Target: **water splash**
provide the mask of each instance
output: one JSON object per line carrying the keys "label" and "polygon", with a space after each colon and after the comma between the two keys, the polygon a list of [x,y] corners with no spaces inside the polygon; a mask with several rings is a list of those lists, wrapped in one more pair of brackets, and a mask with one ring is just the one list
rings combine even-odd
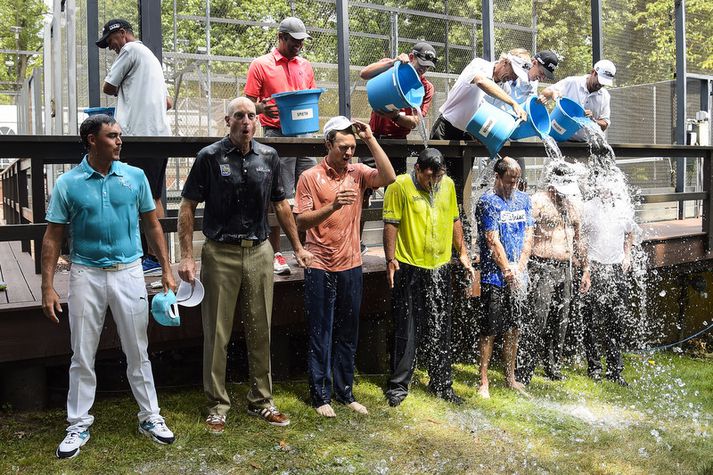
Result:
{"label": "water splash", "polygon": [[417,128],[420,136],[421,136],[423,142],[424,148],[428,148],[428,142],[429,136],[426,128],[425,119],[420,108],[414,108],[413,110],[415,111],[419,119]]}

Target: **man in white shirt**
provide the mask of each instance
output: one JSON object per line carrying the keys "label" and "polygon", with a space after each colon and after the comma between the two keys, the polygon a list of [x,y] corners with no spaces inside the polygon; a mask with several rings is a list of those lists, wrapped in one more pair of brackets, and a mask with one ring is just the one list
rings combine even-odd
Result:
{"label": "man in white shirt", "polygon": [[[104,81],[103,92],[118,98],[115,116],[125,136],[167,136],[171,134],[166,111],[172,107],[172,102],[168,94],[161,64],[151,50],[135,38],[130,24],[124,19],[112,19],[103,26],[102,37],[95,43],[100,49],[109,48],[118,55]],[[166,157],[133,157],[124,161],[143,170],[148,179],[158,218],[163,218],[165,214],[160,198],[165,184]],[[153,253],[144,248],[143,268],[146,274],[161,269]]]}
{"label": "man in white shirt", "polygon": [[584,203],[583,218],[583,229],[587,243],[590,268],[591,288],[585,299],[584,324],[584,343],[588,364],[588,375],[596,381],[600,381],[602,368],[600,344],[603,344],[606,355],[606,378],[623,386],[628,386],[622,375],[623,363],[620,350],[622,331],[622,320],[625,313],[625,299],[627,287],[627,275],[631,269],[631,251],[633,242],[634,218],[634,211],[631,205],[619,195],[626,192],[622,181],[618,191],[610,183],[606,182],[597,188],[597,196]]}
{"label": "man in white shirt", "polygon": [[491,62],[476,57],[463,71],[450,91],[445,102],[439,110],[440,114],[432,127],[430,139],[440,140],[473,140],[472,136],[467,132],[467,126],[486,95],[492,96],[511,106],[520,119],[527,120],[527,115],[520,105],[501,88],[499,83],[517,80],[528,81],[528,70],[531,65],[531,58],[525,50],[518,49],[501,55],[499,61]]}
{"label": "man in white shirt", "polygon": [[[542,51],[535,54],[532,60],[532,64],[528,70],[528,80],[524,81],[519,78],[513,81],[503,83],[501,87],[507,94],[521,104],[531,95],[536,95],[538,90],[539,81],[553,81],[555,77],[554,74],[559,62],[559,56],[555,53],[551,51]],[[507,109],[507,104],[491,96],[486,96],[485,100],[498,107]],[[528,53],[523,49],[512,50],[515,51]]]}
{"label": "man in white shirt", "polygon": [[[541,94],[541,101],[554,100],[560,97],[566,97],[573,100],[583,107],[586,115],[600,127],[602,131],[606,131],[610,124],[610,93],[602,86],[612,86],[616,71],[615,65],[609,60],[599,60],[588,75],[580,76],[570,76],[547,88]],[[569,140],[576,141],[587,141],[586,131],[580,130]]]}

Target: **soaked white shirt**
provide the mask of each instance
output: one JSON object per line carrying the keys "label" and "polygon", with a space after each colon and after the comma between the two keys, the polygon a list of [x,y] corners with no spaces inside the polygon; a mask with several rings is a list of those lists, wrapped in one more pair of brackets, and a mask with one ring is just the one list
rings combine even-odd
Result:
{"label": "soaked white shirt", "polygon": [[483,99],[487,94],[475,84],[471,83],[477,74],[492,79],[495,63],[479,58],[474,58],[461,73],[453,87],[448,94],[446,101],[439,110],[442,116],[450,123],[457,128],[463,131],[467,131],[467,125],[479,107]]}
{"label": "soaked white shirt", "polygon": [[622,200],[608,200],[604,201],[598,196],[584,203],[583,214],[583,230],[587,242],[588,256],[589,260],[603,264],[621,264],[625,256],[624,247],[626,234],[633,232],[634,227],[633,208]]}
{"label": "soaked white shirt", "polygon": [[[573,100],[583,107],[586,110],[591,110],[593,118],[597,120],[604,120],[610,126],[610,94],[605,88],[590,93],[586,85],[587,75],[582,76],[573,76],[563,79],[551,87],[558,91],[563,96]],[[587,141],[587,135],[584,131],[580,130],[569,140],[582,141]]]}
{"label": "soaked white shirt", "polygon": [[168,94],[161,65],[155,55],[144,45],[139,41],[134,41],[124,44],[104,81],[118,88],[118,99],[115,117],[122,129],[123,135],[157,136],[172,135],[166,112],[167,98]]}

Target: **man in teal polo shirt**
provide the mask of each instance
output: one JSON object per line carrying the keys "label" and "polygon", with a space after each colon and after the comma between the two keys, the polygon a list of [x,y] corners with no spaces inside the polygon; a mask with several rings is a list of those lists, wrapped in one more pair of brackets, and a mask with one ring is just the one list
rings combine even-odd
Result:
{"label": "man in teal polo shirt", "polygon": [[85,120],[80,127],[81,139],[88,152],[81,164],[58,178],[53,191],[46,217],[48,224],[43,240],[42,263],[42,303],[45,316],[59,324],[58,315],[62,313],[59,296],[53,287],[54,274],[64,237],[68,230],[72,262],[68,295],[68,316],[73,354],[69,374],[69,389],[67,401],[68,423],[67,434],[56,450],[57,458],[73,458],[89,439],[89,428],[95,419],[89,413],[94,401],[96,386],[94,362],[107,308],[111,309],[127,364],[127,378],[139,407],[139,431],[159,444],[172,444],[174,436],[160,415],[147,347],[148,301],[141,263],[142,251],[138,217],[143,219],[147,237],[157,251],[162,270],[163,292],[176,288],[167,254],[161,226],[157,218],[148,180],[140,169],[121,163],[119,157],[122,143],[120,126],[108,115],[95,115]]}
{"label": "man in teal polo shirt", "polygon": [[398,406],[408,394],[408,386],[412,377],[418,350],[423,352],[430,379],[429,389],[434,395],[452,403],[459,404],[463,401],[452,391],[450,348],[451,330],[450,292],[451,259],[453,247],[457,252],[460,263],[475,277],[464,241],[453,179],[447,178],[443,157],[437,149],[427,148],[419,154],[412,173],[400,175],[387,189],[384,199],[384,250],[387,267],[387,280],[392,289],[392,316],[394,320],[395,334],[390,376],[385,393],[390,406]]}

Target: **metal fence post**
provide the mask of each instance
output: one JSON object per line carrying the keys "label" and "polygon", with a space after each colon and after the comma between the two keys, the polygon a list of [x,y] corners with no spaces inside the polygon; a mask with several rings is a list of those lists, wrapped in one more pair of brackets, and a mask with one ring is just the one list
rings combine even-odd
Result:
{"label": "metal fence post", "polygon": [[99,37],[98,16],[98,0],[87,0],[86,9],[87,7],[87,57],[88,91],[89,107],[100,107],[100,88],[99,65],[99,50],[95,43]]}
{"label": "metal fence post", "polygon": [[493,0],[482,0],[482,13],[483,35],[483,59],[490,61],[495,61],[494,28]]}
{"label": "metal fence post", "polygon": [[592,41],[592,65],[602,59],[603,53],[602,22],[602,15],[601,0],[592,0],[591,3]]}
{"label": "metal fence post", "polygon": [[399,55],[398,40],[399,35],[398,24],[398,12],[391,12],[390,18],[391,20],[391,30],[390,34],[391,50],[391,57],[395,58]]}
{"label": "metal fence post", "polygon": [[[687,136],[686,129],[686,111],[687,95],[686,60],[685,7],[685,0],[675,0],[675,28],[676,52],[676,143],[680,145],[685,145]],[[681,192],[685,191],[686,158],[677,159],[676,166],[676,183],[675,192]],[[678,216],[681,220],[684,215],[684,209],[683,204],[679,204]]]}
{"label": "metal fence post", "polygon": [[351,118],[350,72],[349,68],[350,64],[349,29],[348,0],[336,0],[337,26],[338,64],[338,82],[339,114]]}

